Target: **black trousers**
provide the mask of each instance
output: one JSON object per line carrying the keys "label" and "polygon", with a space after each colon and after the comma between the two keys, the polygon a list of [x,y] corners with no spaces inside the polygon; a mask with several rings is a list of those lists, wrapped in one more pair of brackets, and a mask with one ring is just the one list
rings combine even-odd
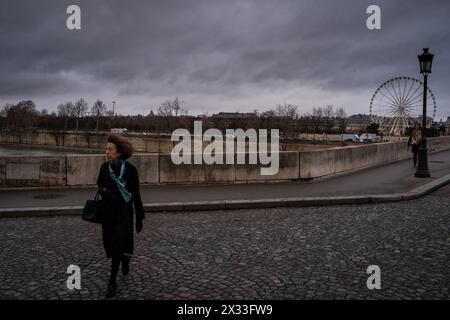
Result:
{"label": "black trousers", "polygon": [[413,157],[414,165],[418,164],[417,163],[418,153],[419,146],[416,144],[412,144],[412,149]]}

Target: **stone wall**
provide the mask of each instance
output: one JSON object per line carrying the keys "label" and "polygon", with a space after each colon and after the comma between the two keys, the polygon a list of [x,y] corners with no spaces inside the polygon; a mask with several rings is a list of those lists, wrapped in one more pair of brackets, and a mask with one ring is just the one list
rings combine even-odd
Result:
{"label": "stone wall", "polygon": [[[103,150],[106,144],[108,133],[94,132],[78,132],[74,131],[66,132],[51,131],[25,132],[16,132],[0,131],[0,143],[19,144],[26,144],[48,146],[52,146],[78,148],[85,148]],[[126,136],[129,138],[137,152],[169,153],[172,149],[173,143],[170,139],[162,139],[138,135],[130,134]]]}
{"label": "stone wall", "polygon": [[[392,162],[411,157],[411,151],[407,147],[406,142],[388,142],[384,143],[343,147],[319,151],[299,152],[279,152],[279,170],[277,174],[272,176],[261,176],[260,171],[261,165],[250,164],[196,165],[174,165],[171,160],[170,154],[136,154],[129,160],[137,167],[140,177],[140,183],[145,184],[185,184],[208,183],[242,183],[288,181],[309,180],[319,179],[355,171]],[[71,186],[95,185],[100,166],[105,160],[104,155],[67,155],[65,156],[50,156],[32,157],[18,156],[0,157],[0,188],[21,187]],[[450,149],[450,136],[430,138],[428,144],[429,152],[436,152]]]}

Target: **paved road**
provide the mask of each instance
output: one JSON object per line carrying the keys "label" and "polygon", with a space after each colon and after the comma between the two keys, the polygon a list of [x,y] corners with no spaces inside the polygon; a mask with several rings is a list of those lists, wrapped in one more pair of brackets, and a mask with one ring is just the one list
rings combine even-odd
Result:
{"label": "paved road", "polygon": [[[450,269],[449,259],[450,247],[449,227],[450,219],[450,185],[422,198],[407,202],[366,205],[179,213],[157,213],[147,215],[144,231],[136,237],[136,252],[131,264],[131,273],[126,279],[120,275],[118,299],[362,299],[449,299]],[[55,217],[0,219],[0,297],[26,299],[101,299],[108,278],[109,264],[101,248],[99,226],[70,217]],[[69,291],[66,287],[66,269],[70,263],[82,267],[82,291]],[[368,290],[366,286],[368,265],[379,265],[381,269],[381,290]]]}
{"label": "paved road", "polygon": [[[434,179],[450,173],[450,150],[430,155],[429,160],[429,165],[431,173],[431,178],[414,178],[415,169],[410,159],[360,171],[348,175],[336,177],[322,181],[307,183],[302,182],[229,185],[187,186],[174,185],[170,186],[141,186],[141,193],[143,202],[152,203],[187,201],[231,200],[238,200],[280,198],[318,196],[345,196],[367,194],[388,194],[409,191]],[[72,189],[59,187],[41,191],[0,191],[0,208],[12,208],[84,205],[85,201],[95,195],[95,188],[82,188]]]}

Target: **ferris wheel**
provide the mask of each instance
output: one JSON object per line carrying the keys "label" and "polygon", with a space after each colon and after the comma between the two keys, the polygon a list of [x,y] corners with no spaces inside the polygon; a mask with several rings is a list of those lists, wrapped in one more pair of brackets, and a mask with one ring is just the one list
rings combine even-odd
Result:
{"label": "ferris wheel", "polygon": [[[380,124],[380,130],[385,134],[396,136],[405,135],[407,127],[412,127],[416,123],[421,123],[423,104],[423,82],[414,78],[408,77],[397,77],[386,81],[380,86],[377,89],[373,95],[370,104],[370,113],[371,121]],[[428,87],[427,90],[427,126],[431,124],[435,117],[437,107],[434,95]]]}

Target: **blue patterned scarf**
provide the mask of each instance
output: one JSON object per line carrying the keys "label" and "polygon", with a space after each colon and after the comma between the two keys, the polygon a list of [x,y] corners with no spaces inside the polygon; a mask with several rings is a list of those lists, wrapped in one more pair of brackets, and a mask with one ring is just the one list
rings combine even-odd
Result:
{"label": "blue patterned scarf", "polygon": [[132,197],[131,193],[125,188],[125,182],[123,178],[125,170],[125,161],[121,160],[119,160],[119,165],[121,165],[120,170],[120,175],[118,178],[112,169],[111,162],[109,164],[109,170],[111,178],[117,183],[118,188],[124,199],[127,204],[132,198]]}

